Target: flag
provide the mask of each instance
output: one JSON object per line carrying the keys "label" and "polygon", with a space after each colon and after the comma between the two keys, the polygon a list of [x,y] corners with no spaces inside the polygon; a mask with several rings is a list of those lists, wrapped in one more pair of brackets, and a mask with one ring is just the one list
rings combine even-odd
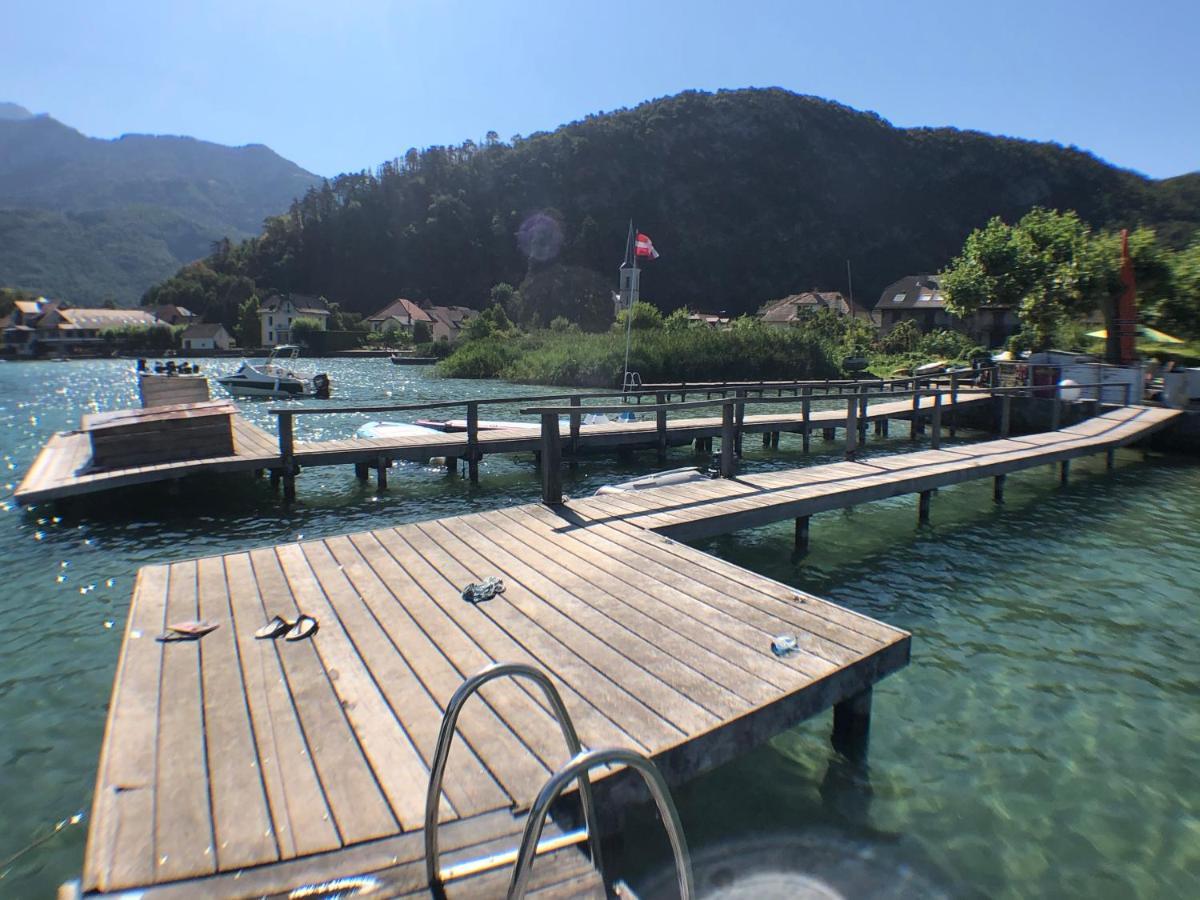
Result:
{"label": "flag", "polygon": [[651,240],[648,236],[642,233],[638,232],[636,238],[635,251],[637,256],[642,257],[648,257],[652,259],[657,259],[660,255],[655,249]]}

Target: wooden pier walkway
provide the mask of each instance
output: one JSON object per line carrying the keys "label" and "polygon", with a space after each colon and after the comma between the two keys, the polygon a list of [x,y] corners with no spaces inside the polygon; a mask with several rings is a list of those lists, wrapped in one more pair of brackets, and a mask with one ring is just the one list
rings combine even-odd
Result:
{"label": "wooden pier walkway", "polygon": [[1068,477],[1070,460],[1103,452],[1110,454],[1118,447],[1133,443],[1164,427],[1183,413],[1178,410],[1153,407],[1120,407],[1056,431],[857,461],[747,475],[635,492],[605,495],[569,503],[570,521],[580,524],[617,520],[638,525],[681,540],[692,540],[792,519],[805,520],[812,514],[906,494],[921,496],[921,518],[928,518],[929,493],[938,488],[985,477],[994,477],[996,497],[1001,500],[1006,475],[1041,465],[1060,464],[1062,480]]}
{"label": "wooden pier walkway", "polygon": [[[799,525],[815,512],[907,493],[919,493],[924,516],[932,489],[978,477],[996,478],[1050,462],[1065,467],[1078,456],[1111,451],[1163,427],[1180,414],[1173,410],[1126,406],[1056,432],[894,456],[546,505],[531,505],[144,568],[135,588],[102,751],[82,884],[87,894],[144,889],[149,896],[246,896],[280,892],[338,877],[372,875],[400,894],[427,891],[423,865],[424,798],[439,724],[450,697],[464,679],[493,661],[530,663],[546,671],[559,688],[585,747],[622,746],[648,755],[676,785],[832,705],[835,742],[849,753],[866,732],[872,684],[908,663],[910,635],[676,542],[795,517]],[[528,804],[567,755],[544,697],[524,682],[490,684],[463,714],[440,809],[447,863],[478,859],[514,845]],[[565,835],[562,847],[533,867],[548,896],[571,895],[598,887],[574,836]],[[302,611],[318,618],[320,629],[308,642],[258,641],[253,632],[275,614],[292,620]],[[450,883],[463,896],[500,896],[506,884],[500,869],[481,868],[474,879]],[[596,773],[602,806],[634,797],[629,769]],[[156,642],[167,623],[200,618],[220,624],[200,641]],[[505,592],[475,605],[462,600],[461,589],[490,575],[504,579]],[[777,657],[770,644],[778,634],[795,635],[798,651]]]}
{"label": "wooden pier walkway", "polygon": [[[237,415],[233,416],[235,455],[170,462],[126,468],[97,468],[92,465],[89,436],[79,431],[54,434],[24,476],[13,495],[18,504],[28,505],[142,484],[171,481],[195,474],[263,471],[284,472],[285,487],[294,486],[295,471],[307,467],[343,464],[354,465],[363,478],[368,468],[375,471],[382,487],[386,486],[386,470],[394,460],[425,462],[434,458],[446,458],[451,469],[459,458],[473,460],[472,474],[476,475],[478,459],[487,454],[538,453],[543,441],[536,421],[525,427],[371,439],[357,438],[312,442],[294,441],[292,417],[362,411],[367,408],[324,407],[280,412],[282,441]],[[721,436],[722,418],[655,419],[581,426],[573,447],[578,452],[654,446],[661,434],[665,443],[677,445]],[[745,415],[740,430],[747,433],[812,432],[846,427],[848,413],[844,402],[840,409],[778,412]],[[864,422],[910,417],[915,403],[907,399],[870,402],[863,396]],[[986,402],[989,395],[964,389],[942,395],[944,410]],[[927,416],[934,408],[935,396],[920,396],[919,407]]]}
{"label": "wooden pier walkway", "polygon": [[[142,569],[137,580],[102,753],[83,881],[86,893],[169,885],[173,893],[259,895],[336,877],[384,870],[405,889],[424,887],[420,838],[430,762],[443,709],[462,680],[492,661],[529,662],[547,671],[558,686],[584,745],[629,747],[651,756],[673,784],[726,761],[801,720],[862,693],[908,661],[909,635],[631,525],[615,522],[564,532],[554,511],[534,505]],[[451,838],[511,837],[514,823],[567,753],[542,696],[521,684],[501,682],[487,688],[462,714],[441,812]],[[317,617],[321,628],[309,642],[255,641],[253,632],[276,613],[292,620],[302,611]],[[220,628],[196,642],[155,642],[169,622],[197,618],[220,622]],[[479,604],[463,602],[462,588],[493,574],[505,579],[506,592]],[[774,656],[770,642],[779,633],[795,633],[800,649],[788,657]],[[620,803],[624,793],[619,775],[602,803]]]}

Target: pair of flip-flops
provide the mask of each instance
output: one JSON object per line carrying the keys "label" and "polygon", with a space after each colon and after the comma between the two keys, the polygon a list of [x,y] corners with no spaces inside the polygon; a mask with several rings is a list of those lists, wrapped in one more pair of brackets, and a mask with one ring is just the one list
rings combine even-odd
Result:
{"label": "pair of flip-flops", "polygon": [[468,585],[462,592],[462,600],[474,604],[492,599],[496,595],[504,592],[505,588],[503,581],[495,576],[490,576],[478,584],[474,583]]}
{"label": "pair of flip-flops", "polygon": [[319,626],[316,619],[306,614],[301,614],[295,621],[289,621],[281,616],[275,615],[272,620],[255,632],[255,638],[261,640],[278,638],[282,636],[286,641],[296,641],[308,638],[317,632]]}
{"label": "pair of flip-flops", "polygon": [[205,620],[188,620],[167,625],[167,630],[155,639],[161,642],[195,641],[219,627],[219,623]]}

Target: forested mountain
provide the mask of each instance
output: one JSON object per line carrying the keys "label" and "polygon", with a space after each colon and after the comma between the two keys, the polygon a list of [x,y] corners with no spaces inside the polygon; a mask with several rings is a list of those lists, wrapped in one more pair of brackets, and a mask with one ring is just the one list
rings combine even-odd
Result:
{"label": "forested mountain", "polygon": [[258,232],[267,216],[277,214],[321,180],[263,146],[228,147],[184,137],[129,135],[113,140],[90,138],[46,115],[34,116],[14,103],[0,104],[0,284],[20,286],[78,303],[109,299],[134,304],[148,286],[186,263],[210,252],[212,243],[226,236],[239,239]]}
{"label": "forested mountain", "polygon": [[777,88],[708,93],[688,92],[502,144],[492,133],[484,143],[414,150],[371,173],[344,175],[311,191],[284,216],[270,220],[262,236],[209,262],[218,274],[251,279],[259,290],[279,289],[327,296],[349,310],[368,311],[397,296],[479,307],[494,284],[552,277],[559,293],[590,293],[615,283],[631,216],[663,254],[643,276],[643,295],[665,309],[685,304],[705,310],[749,311],[771,298],[814,287],[845,289],[847,258],[853,262],[854,292],[870,305],[885,284],[906,273],[938,270],[960,249],[967,234],[995,214],[1014,220],[1036,205],[1075,210],[1096,227],[1152,225],[1173,244],[1185,243],[1200,224],[1199,175],[1158,182],[1112,166],[1081,150],[949,129],[897,129],[876,115]]}

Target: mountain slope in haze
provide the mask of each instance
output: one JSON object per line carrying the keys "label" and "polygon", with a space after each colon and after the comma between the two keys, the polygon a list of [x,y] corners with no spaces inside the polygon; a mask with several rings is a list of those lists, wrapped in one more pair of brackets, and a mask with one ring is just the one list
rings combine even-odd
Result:
{"label": "mountain slope in haze", "polygon": [[223,274],[250,277],[259,287],[323,295],[350,310],[366,312],[397,296],[479,307],[497,282],[520,283],[560,264],[614,287],[631,216],[663,255],[646,267],[641,293],[665,310],[679,306],[736,313],[751,311],[767,300],[810,288],[846,289],[846,260],[852,260],[854,293],[869,306],[889,281],[919,271],[936,271],[959,251],[967,234],[996,214],[1013,221],[1035,206],[1077,210],[1094,227],[1154,226],[1174,245],[1186,241],[1200,224],[1193,175],[1161,183],[1110,165],[1081,150],[949,129],[898,129],[874,114],[778,89],[752,89],[714,93],[690,92],[597,116],[527,138],[415,150],[369,174],[345,175],[308,193],[286,216],[269,220],[262,236],[209,263]]}
{"label": "mountain slope in haze", "polygon": [[0,105],[0,284],[25,287],[78,303],[113,299],[121,303],[134,304],[148,286],[189,261],[204,256],[222,237],[241,239],[259,231],[265,218],[278,213],[321,179],[258,144],[233,148],[185,137],[129,135],[113,140],[90,138],[46,115],[32,115],[14,103]]}

